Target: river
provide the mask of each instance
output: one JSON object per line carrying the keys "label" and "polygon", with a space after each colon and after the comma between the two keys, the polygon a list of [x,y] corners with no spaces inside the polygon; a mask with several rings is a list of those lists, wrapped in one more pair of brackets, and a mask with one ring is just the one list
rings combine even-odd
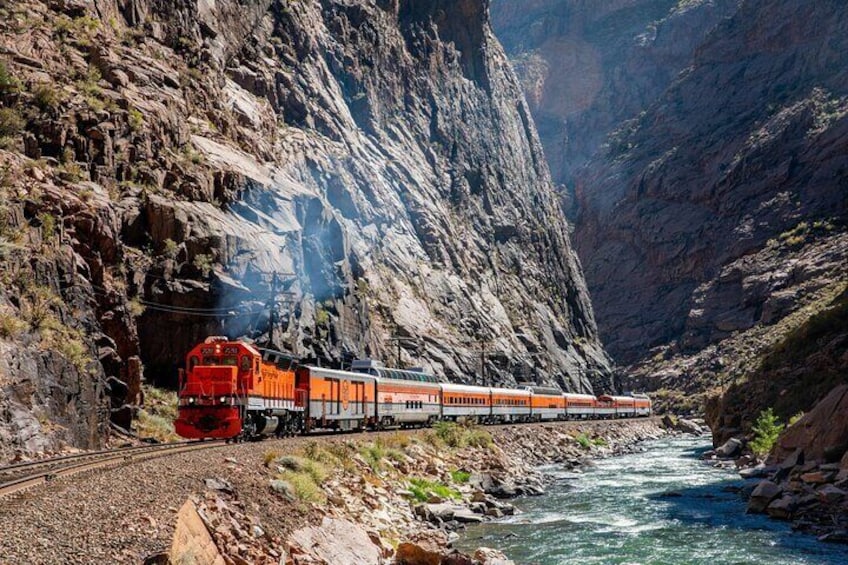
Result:
{"label": "river", "polygon": [[744,484],[734,471],[711,468],[697,457],[711,446],[702,438],[675,437],[648,443],[645,452],[601,460],[579,472],[567,472],[552,466],[544,469],[553,481],[545,495],[514,501],[523,514],[469,528],[457,543],[459,549],[471,550],[482,545],[500,549],[519,564],[548,565],[580,564],[663,565],[701,564],[718,565],[843,565],[848,563],[848,547],[821,543],[811,536],[792,532],[788,523],[770,520],[762,515],[745,515],[745,502],[728,488]]}

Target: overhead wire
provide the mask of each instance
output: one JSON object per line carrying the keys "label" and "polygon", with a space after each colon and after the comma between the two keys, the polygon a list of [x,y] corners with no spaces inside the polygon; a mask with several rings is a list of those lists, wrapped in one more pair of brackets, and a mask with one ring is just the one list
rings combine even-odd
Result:
{"label": "overhead wire", "polygon": [[[253,316],[259,316],[268,310],[268,306],[264,306],[258,310],[254,309],[247,311],[237,312],[237,306],[227,307],[200,308],[171,305],[137,298],[138,302],[146,308],[156,311],[175,314],[217,318],[227,318]],[[114,292],[96,285],[89,285],[97,294],[106,294]]]}

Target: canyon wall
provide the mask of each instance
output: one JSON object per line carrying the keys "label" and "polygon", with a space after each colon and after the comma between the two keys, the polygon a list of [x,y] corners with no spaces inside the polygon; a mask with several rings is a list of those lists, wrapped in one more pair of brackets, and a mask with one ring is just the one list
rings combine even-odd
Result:
{"label": "canyon wall", "polygon": [[[3,271],[24,273],[0,291],[0,303],[11,328],[0,336],[8,362],[0,366],[4,449],[31,451],[61,444],[96,445],[105,412],[124,427],[139,398],[142,365],[148,380],[174,386],[181,357],[194,342],[212,333],[268,340],[270,301],[279,302],[274,344],[315,362],[339,364],[364,355],[421,367],[454,380],[483,383],[482,356],[487,382],[510,384],[526,379],[583,391],[612,387],[610,362],[599,340],[589,299],[524,95],[491,28],[486,1],[437,2],[382,0],[348,2],[96,0],[0,2],[3,190]],[[47,360],[75,360],[66,372],[86,401],[73,400]],[[83,433],[69,433],[69,424],[87,418]],[[48,327],[38,321],[37,302],[49,317]],[[26,435],[18,429],[23,413],[29,422]],[[62,353],[56,344],[74,344]]]}

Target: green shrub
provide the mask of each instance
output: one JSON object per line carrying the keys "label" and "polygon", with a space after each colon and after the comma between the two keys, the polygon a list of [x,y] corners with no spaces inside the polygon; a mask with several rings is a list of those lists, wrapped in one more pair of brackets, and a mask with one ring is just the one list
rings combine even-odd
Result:
{"label": "green shrub", "polygon": [[465,444],[471,447],[484,448],[488,448],[492,446],[493,440],[489,432],[485,430],[476,427],[466,428],[463,440]]}
{"label": "green shrub", "polygon": [[459,470],[455,470],[450,472],[451,476],[453,482],[459,484],[463,484],[467,483],[470,479],[471,473],[469,472]]}
{"label": "green shrub", "polygon": [[199,269],[204,277],[209,276],[212,270],[213,266],[213,260],[211,255],[205,254],[199,254],[194,257],[193,263],[196,268]]}
{"label": "green shrub", "polygon": [[433,428],[436,437],[447,446],[453,448],[472,447],[489,448],[493,443],[491,435],[486,431],[473,424],[468,424],[460,425],[453,422],[437,422]]}
{"label": "green shrub", "polygon": [[180,439],[175,432],[173,420],[163,416],[151,413],[145,409],[139,409],[134,422],[135,433],[141,438],[148,438],[153,439],[159,442],[172,442]]}
{"label": "green shrub", "polygon": [[0,60],[0,95],[16,92],[19,88],[19,84],[16,78],[9,72],[8,68],[4,62]]}
{"label": "green shrub", "polygon": [[312,475],[306,472],[285,471],[277,477],[281,480],[286,482],[291,486],[295,494],[300,500],[317,504],[325,504],[327,500],[326,494],[324,492],[315,481]]}
{"label": "green shrub", "polygon": [[386,449],[377,443],[365,444],[360,447],[360,455],[374,472],[379,472],[382,468],[383,459],[386,457]]}
{"label": "green shrub", "polygon": [[409,489],[415,499],[421,502],[427,502],[430,498],[432,494],[444,499],[460,499],[461,495],[458,491],[438,481],[432,481],[421,478],[413,478],[409,480]]}
{"label": "green shrub", "polygon": [[448,446],[454,448],[462,447],[462,433],[460,428],[455,422],[437,422],[434,426],[434,431],[437,437]]}
{"label": "green shrub", "polygon": [[582,448],[587,449],[592,445],[592,441],[590,439],[586,434],[582,432],[576,436],[575,439]]}
{"label": "green shrub", "polygon": [[790,427],[797,423],[804,415],[803,411],[797,413],[791,417],[790,418],[788,422],[787,427]]}
{"label": "green shrub", "polygon": [[46,212],[39,215],[39,219],[41,223],[41,227],[42,237],[45,242],[52,240],[56,234],[56,218],[51,214]]}
{"label": "green shrub", "polygon": [[168,237],[163,243],[163,254],[167,257],[172,259],[176,258],[179,248],[178,244],[174,241]]}
{"label": "green shrub", "polygon": [[0,138],[5,137],[15,137],[19,135],[25,126],[25,123],[18,111],[13,108],[0,108]]}
{"label": "green shrub", "polygon": [[129,110],[128,121],[129,126],[132,131],[138,131],[142,129],[144,125],[143,115],[138,109],[133,108]]}
{"label": "green shrub", "polygon": [[771,407],[761,412],[756,422],[752,428],[754,435],[754,439],[750,442],[750,446],[753,453],[759,457],[763,457],[770,452],[784,427],[783,424],[779,424],[777,418]]}
{"label": "green shrub", "polygon": [[314,319],[317,326],[326,326],[330,320],[330,316],[328,312],[320,304],[316,308],[315,315]]}
{"label": "green shrub", "polygon": [[41,111],[49,111],[57,109],[62,102],[62,98],[58,90],[52,85],[47,83],[43,83],[36,86],[33,90],[33,102]]}

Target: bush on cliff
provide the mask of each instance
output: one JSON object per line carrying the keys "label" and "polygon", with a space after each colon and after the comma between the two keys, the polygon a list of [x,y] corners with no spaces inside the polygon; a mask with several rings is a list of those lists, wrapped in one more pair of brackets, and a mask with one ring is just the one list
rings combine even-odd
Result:
{"label": "bush on cliff", "polygon": [[783,424],[779,424],[777,418],[771,407],[761,412],[757,420],[752,429],[754,433],[754,439],[750,442],[750,446],[753,453],[759,457],[763,457],[769,453],[776,442],[780,433],[784,428]]}

